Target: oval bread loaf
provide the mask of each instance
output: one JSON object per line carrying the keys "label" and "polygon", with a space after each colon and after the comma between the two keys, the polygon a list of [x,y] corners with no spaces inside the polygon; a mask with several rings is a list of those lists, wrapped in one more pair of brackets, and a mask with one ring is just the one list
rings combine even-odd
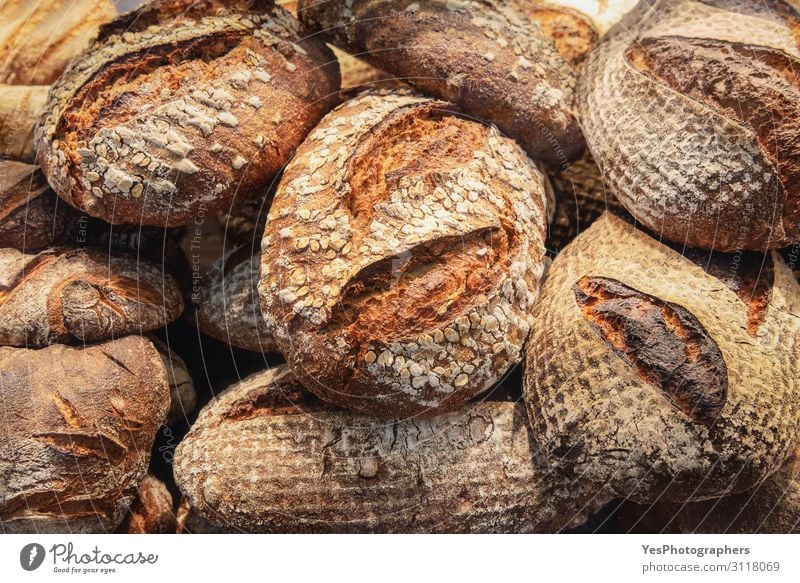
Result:
{"label": "oval bread loaf", "polygon": [[308,37],[299,22],[269,0],[155,0],[105,26],[99,38],[52,88],[37,135],[40,162],[54,190],[70,204],[108,222],[171,226],[190,223],[198,214],[228,208],[236,196],[247,197],[263,191],[332,103],[340,83],[335,59],[321,41]]}
{"label": "oval bread loaf", "polygon": [[800,76],[799,12],[780,0],[727,2],[720,0],[661,0],[652,8],[644,2],[611,32],[586,65],[579,94],[583,125],[590,149],[620,201],[642,224],[668,239],[693,247],[731,251],[739,249],[761,250],[784,246],[800,239]]}
{"label": "oval bread loaf", "polygon": [[178,486],[195,509],[212,522],[230,530],[250,532],[508,532],[556,531],[583,519],[583,515],[594,510],[595,501],[535,464],[524,408],[521,403],[472,403],[445,415],[426,420],[389,423],[358,414],[332,409],[303,390],[286,366],[254,374],[224,392],[204,410],[176,451],[175,474]]}
{"label": "oval bread loaf", "polygon": [[263,241],[260,291],[262,312],[281,352],[306,387],[325,400],[359,411],[386,417],[425,414],[455,408],[493,385],[518,360],[532,322],[528,312],[536,297],[545,266],[546,201],[543,176],[513,141],[503,137],[494,129],[464,118],[450,104],[408,94],[372,93],[347,102],[326,117],[305,142],[286,169],[271,208]]}
{"label": "oval bread loaf", "polygon": [[0,249],[0,344],[16,346],[41,346],[55,342],[86,342],[161,328],[183,312],[183,299],[175,280],[160,267],[138,260],[131,256],[92,249],[75,249],[60,247],[45,250],[37,254],[26,254],[14,249]]}
{"label": "oval bread loaf", "polygon": [[471,114],[493,122],[504,132],[518,141],[532,158],[544,161],[553,166],[563,166],[580,155],[584,143],[573,110],[575,68],[558,53],[553,41],[538,26],[515,10],[504,0],[454,1],[448,0],[356,0],[352,2],[303,0],[299,4],[299,17],[311,27],[333,36],[336,43],[349,52],[407,81],[424,93],[452,102]]}
{"label": "oval bread loaf", "polygon": [[40,350],[0,347],[0,387],[4,409],[3,437],[0,441],[0,526],[8,532],[59,532],[64,533],[111,532],[122,521],[146,472],[156,431],[164,420],[169,404],[167,377],[159,355],[148,339],[136,335],[82,347],[55,345]]}
{"label": "oval bread loaf", "polygon": [[533,314],[536,323],[529,340],[523,389],[537,442],[543,445],[553,467],[612,495],[643,502],[698,500],[750,490],[778,469],[793,450],[800,428],[800,286],[778,254],[743,253],[736,255],[670,248],[608,212],[563,250],[552,264]]}

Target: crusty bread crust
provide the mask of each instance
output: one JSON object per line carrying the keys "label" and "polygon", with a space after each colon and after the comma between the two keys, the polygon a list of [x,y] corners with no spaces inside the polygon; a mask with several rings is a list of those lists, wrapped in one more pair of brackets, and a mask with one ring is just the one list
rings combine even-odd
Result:
{"label": "crusty bread crust", "polygon": [[544,178],[519,147],[494,129],[464,118],[449,104],[406,93],[367,93],[342,105],[322,121],[287,168],[272,205],[263,241],[260,292],[262,309],[280,350],[304,385],[321,397],[339,405],[386,417],[437,413],[456,407],[495,384],[518,359],[532,322],[529,314],[544,272],[546,210]]}
{"label": "crusty bread crust", "polygon": [[340,84],[337,64],[329,49],[318,39],[308,37],[301,24],[271,1],[156,0],[104,27],[99,38],[52,88],[37,135],[40,162],[54,190],[72,205],[108,222],[174,226],[190,223],[198,214],[227,209],[237,196],[248,197],[264,190],[311,128],[330,107]]}

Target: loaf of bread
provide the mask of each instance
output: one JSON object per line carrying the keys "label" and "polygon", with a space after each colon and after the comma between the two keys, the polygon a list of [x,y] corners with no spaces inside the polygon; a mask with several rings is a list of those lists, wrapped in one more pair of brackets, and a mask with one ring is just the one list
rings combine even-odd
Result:
{"label": "loaf of bread", "polygon": [[258,291],[260,254],[253,255],[250,245],[243,245],[222,257],[205,276],[195,311],[197,324],[200,331],[216,339],[246,350],[269,353],[277,352],[277,347],[271,334],[268,330],[260,308]]}
{"label": "loaf of bread", "polygon": [[800,13],[783,1],[659,0],[654,7],[644,2],[616,27],[587,62],[578,97],[587,141],[609,184],[627,210],[645,226],[671,240],[694,247],[726,251],[776,248],[800,240],[800,80],[800,47],[796,31]]}
{"label": "loaf of bread", "polygon": [[[550,10],[556,9],[567,9],[578,13],[592,23],[592,27],[598,36],[602,37],[630,11],[636,6],[639,0],[511,0],[521,10],[529,6],[532,11],[542,10],[545,16],[551,14]],[[566,19],[555,12],[554,24],[562,24],[570,27],[565,30],[561,29],[563,34],[573,30],[582,31],[584,27],[574,23],[574,18]],[[569,32],[566,40],[576,43],[579,38],[575,33]],[[550,35],[557,39],[558,35]],[[581,42],[578,46],[582,46]]]}
{"label": "loaf of bread", "polygon": [[188,498],[182,497],[176,516],[177,520],[176,531],[177,534],[222,534],[239,533],[242,531],[230,530],[212,523],[200,514],[189,502]]}
{"label": "loaf of bread", "polygon": [[153,335],[149,335],[148,337],[161,355],[162,361],[167,372],[170,394],[170,405],[166,420],[167,425],[174,425],[186,420],[194,412],[197,401],[197,396],[192,377],[185,362],[169,345]]}
{"label": "loaf of bread", "polygon": [[754,489],[732,496],[699,502],[679,503],[657,503],[650,505],[630,505],[626,510],[631,517],[635,517],[637,530],[662,533],[747,534],[800,534],[800,452],[797,452],[781,469]]}
{"label": "loaf of bread", "polygon": [[235,198],[260,194],[332,103],[340,84],[336,61],[322,41],[308,36],[301,24],[270,0],[155,0],[105,26],[98,39],[51,89],[37,136],[40,162],[54,190],[72,205],[108,222],[174,226],[191,223],[198,215],[228,208]]}
{"label": "loaf of bread", "polygon": [[35,156],[34,133],[35,127],[47,99],[48,88],[43,86],[13,86],[0,84],[0,159],[7,159],[31,162]]}
{"label": "loaf of bread", "polygon": [[9,532],[63,533],[110,532],[122,521],[147,470],[155,432],[164,420],[169,404],[167,377],[159,355],[148,339],[137,336],[129,337],[82,347],[55,345],[40,350],[0,347],[0,392],[3,396],[3,436],[0,440],[0,527]]}
{"label": "loaf of bread", "polygon": [[162,267],[138,260],[133,256],[105,252],[95,249],[77,249],[60,247],[45,250],[37,254],[26,254],[15,249],[0,249],[0,345],[25,346],[41,346],[56,342],[87,342],[161,328],[183,312],[183,299],[177,283]]}
{"label": "loaf of bread", "polygon": [[606,186],[601,173],[588,150],[582,158],[572,164],[564,171],[548,174],[555,196],[555,215],[549,226],[547,246],[551,252],[558,253],[580,233],[586,229],[607,210],[621,216],[628,216],[628,214],[613,194]]}
{"label": "loaf of bread", "polygon": [[545,264],[546,201],[543,176],[513,141],[500,135],[496,129],[464,118],[453,105],[413,95],[381,92],[365,94],[342,105],[323,120],[287,167],[271,207],[263,241],[260,291],[262,311],[281,353],[306,387],[327,401],[363,412],[394,418],[453,409],[492,386],[519,358],[532,321],[529,311],[537,295]]}
{"label": "loaf of bread", "polygon": [[536,465],[523,403],[473,403],[433,419],[387,423],[374,418],[334,409],[305,392],[285,366],[257,373],[228,389],[201,412],[198,420],[176,450],[175,475],[177,484],[192,506],[211,522],[230,530],[249,532],[555,532],[581,521],[599,501],[582,495],[580,488],[563,484],[558,476]]}
{"label": "loaf of bread", "polygon": [[537,443],[545,447],[553,467],[614,496],[642,502],[700,500],[749,490],[776,471],[794,449],[800,426],[800,286],[777,252],[726,254],[668,247],[608,212],[571,243],[553,262],[533,313],[534,325],[528,343],[524,390]]}
{"label": "loaf of bread", "polygon": [[472,2],[447,0],[365,0],[321,2],[314,0],[300,0],[299,16],[308,26],[332,36],[333,41],[347,51],[410,83],[425,93],[452,102],[474,116],[489,120],[520,143],[532,158],[541,160],[560,168],[581,154],[583,139],[572,110],[576,80],[574,67],[559,54],[552,39],[545,34],[540,26],[513,9],[511,0],[477,0]]}
{"label": "loaf of bread", "polygon": [[142,481],[137,490],[136,495],[129,512],[117,532],[128,534],[162,534],[175,533],[177,526],[176,514],[172,496],[164,483],[150,473]]}
{"label": "loaf of bread", "polygon": [[113,19],[117,13],[112,0],[48,0],[44,2],[28,2],[24,0],[4,0],[0,8],[0,83],[19,85],[48,85],[54,82],[71,61],[85,49],[97,34],[99,27]]}

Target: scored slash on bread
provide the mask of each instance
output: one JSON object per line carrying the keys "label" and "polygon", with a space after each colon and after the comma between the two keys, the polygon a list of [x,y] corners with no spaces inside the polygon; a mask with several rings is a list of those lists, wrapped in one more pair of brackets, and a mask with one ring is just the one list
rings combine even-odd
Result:
{"label": "scored slash on bread", "polygon": [[521,358],[521,349],[533,321],[529,313],[544,273],[546,209],[544,178],[515,142],[500,135],[495,128],[467,119],[449,104],[406,93],[376,92],[351,100],[328,115],[308,138],[285,171],[269,215],[262,246],[260,295],[262,310],[282,354],[308,389],[333,403],[385,417],[438,413],[456,407],[492,386]]}

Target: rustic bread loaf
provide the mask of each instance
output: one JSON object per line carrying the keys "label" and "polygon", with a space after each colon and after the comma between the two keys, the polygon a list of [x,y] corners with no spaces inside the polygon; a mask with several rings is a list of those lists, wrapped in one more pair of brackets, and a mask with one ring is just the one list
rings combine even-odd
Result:
{"label": "rustic bread loaf", "polygon": [[535,324],[528,342],[524,389],[537,442],[547,449],[550,463],[560,471],[594,484],[611,495],[643,502],[697,500],[731,494],[752,488],[778,469],[791,453],[800,429],[800,287],[779,254],[742,253],[735,255],[670,248],[608,212],[564,249],[553,263],[533,313]]}
{"label": "rustic bread loaf", "polygon": [[176,282],[163,268],[141,261],[135,257],[92,249],[75,249],[60,247],[45,250],[37,254],[26,254],[14,249],[0,249],[0,344],[16,346],[41,346],[54,342],[87,342],[160,328],[179,316],[183,310],[183,300]]}
{"label": "rustic bread loaf", "polygon": [[637,521],[637,529],[649,532],[671,533],[744,534],[779,534],[800,533],[800,452],[797,452],[780,470],[753,490],[732,496],[699,502],[679,503],[656,503],[652,505],[631,505],[627,510]]}
{"label": "rustic bread loaf", "polygon": [[83,347],[55,345],[40,350],[0,347],[0,387],[4,408],[3,437],[0,441],[0,525],[8,532],[109,532],[123,520],[142,478],[146,475],[153,439],[167,412],[169,397],[166,374],[158,353],[149,341],[139,336],[132,336]]}
{"label": "rustic bread loaf", "polygon": [[585,230],[607,210],[623,216],[629,216],[625,210],[613,194],[607,189],[601,173],[588,150],[582,158],[572,164],[565,171],[549,174],[550,182],[553,188],[556,202],[555,207],[555,215],[549,226],[547,245],[549,251],[558,253],[581,232]]}
{"label": "rustic bread loaf", "polygon": [[471,114],[494,122],[504,132],[517,140],[532,157],[559,168],[579,156],[583,146],[583,140],[572,108],[576,81],[574,67],[559,55],[552,40],[535,24],[516,11],[504,0],[480,0],[472,2],[445,0],[356,0],[352,2],[303,0],[299,4],[299,17],[312,28],[323,31],[345,50],[407,81],[425,93],[450,101]]}
{"label": "rustic bread loaf", "polygon": [[170,394],[170,405],[167,415],[166,422],[169,426],[186,420],[195,410],[197,398],[193,380],[186,364],[182,358],[164,342],[152,334],[148,337],[161,355],[162,361],[167,372]]}
{"label": "rustic bread loaf", "polygon": [[53,83],[72,60],[85,49],[96,35],[100,26],[114,18],[117,13],[111,0],[48,0],[44,2],[27,2],[23,0],[4,0],[0,7],[0,83],[19,85],[47,85]]}
{"label": "rustic bread loaf", "polygon": [[117,532],[128,534],[162,534],[175,533],[177,527],[176,514],[173,506],[174,502],[172,496],[164,483],[150,473],[142,481],[137,490],[136,495],[129,512]]}
{"label": "rustic bread loaf", "polygon": [[250,532],[511,532],[556,531],[584,518],[597,504],[578,487],[563,484],[559,477],[536,465],[523,404],[491,402],[472,403],[445,415],[425,420],[391,423],[329,407],[303,390],[286,366],[256,373],[225,391],[203,411],[175,454],[175,481],[192,506],[211,522],[231,530]]}
{"label": "rustic bread loaf", "polygon": [[205,277],[195,314],[198,327],[200,331],[216,339],[246,350],[269,353],[277,352],[277,347],[261,312],[258,293],[260,254],[253,255],[250,245],[243,245],[222,257],[209,271]]}
{"label": "rustic bread loaf", "polygon": [[36,124],[47,99],[48,88],[36,86],[12,86],[0,84],[0,158],[30,162],[35,158],[34,132]]}
{"label": "rustic bread loaf", "polygon": [[262,245],[261,308],[282,354],[305,386],[325,400],[360,411],[391,418],[452,409],[492,386],[519,358],[532,321],[528,312],[537,295],[545,264],[544,236],[546,221],[544,178],[516,144],[491,128],[464,118],[450,104],[408,94],[368,93],[337,108],[320,123],[287,167],[271,208]]}
{"label": "rustic bread loaf", "polygon": [[800,46],[796,37],[800,13],[782,1],[660,0],[653,9],[644,2],[613,30],[587,63],[579,94],[584,129],[591,151],[621,202],[642,224],[670,240],[694,247],[727,251],[742,249],[760,250],[779,247],[800,239],[800,76]]}
{"label": "rustic bread loaf", "polygon": [[191,223],[198,214],[228,208],[235,197],[247,197],[263,191],[308,132],[328,109],[340,85],[336,61],[322,42],[307,35],[300,23],[270,0],[156,0],[104,27],[99,38],[52,88],[37,135],[40,161],[52,187],[62,198],[91,215],[110,222],[171,226]]}
{"label": "rustic bread loaf", "polygon": [[[543,8],[545,17],[549,14],[548,10],[561,8],[574,11],[590,21],[597,35],[601,37],[606,34],[611,27],[617,23],[638,4],[638,0],[541,0],[511,0],[521,11],[528,7],[532,10]],[[554,24],[561,24],[565,18],[560,16],[556,13],[559,18],[554,19]],[[573,42],[577,41],[576,35],[572,33],[567,36],[567,39]],[[577,28],[578,31],[583,30],[583,26],[573,24],[569,30]],[[571,19],[566,21],[565,25],[571,24]],[[556,40],[558,36],[552,35]]]}

